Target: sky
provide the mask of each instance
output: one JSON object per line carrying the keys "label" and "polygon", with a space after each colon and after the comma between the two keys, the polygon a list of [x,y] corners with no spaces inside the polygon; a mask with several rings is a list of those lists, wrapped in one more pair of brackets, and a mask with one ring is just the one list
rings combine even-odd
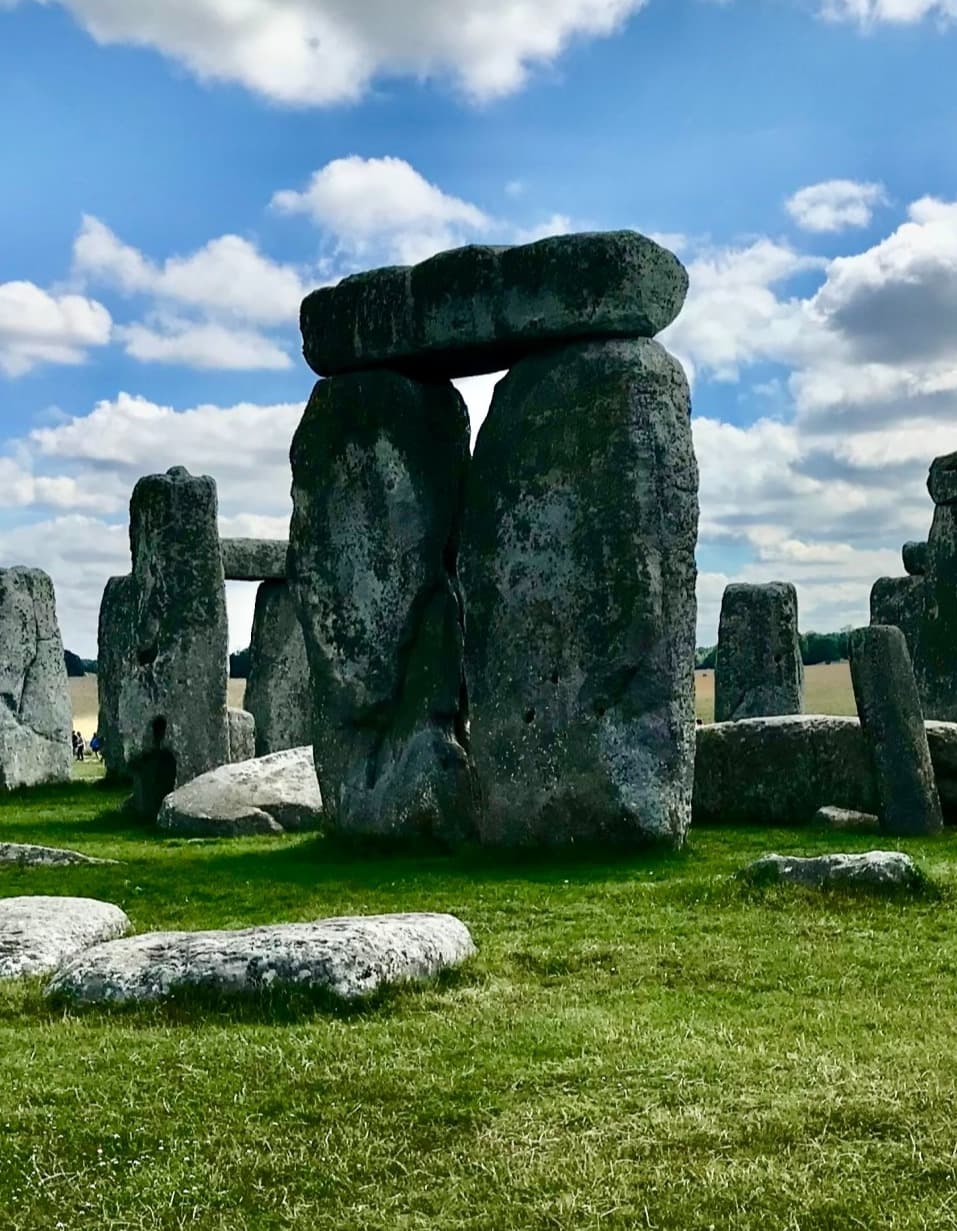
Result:
{"label": "sky", "polygon": [[[866,623],[872,580],[900,572],[900,544],[927,534],[933,510],[925,486],[930,460],[957,447],[957,0],[461,0],[163,0],[0,0],[0,565],[33,564],[52,574],[65,644],[83,656],[95,656],[98,603],[107,577],[130,570],[126,510],[136,478],[180,464],[218,480],[222,534],[286,537],[289,512],[288,446],[315,378],[301,358],[297,308],[304,293],[358,269],[409,262],[469,241],[508,243],[577,230],[634,228],[667,243],[687,265],[692,285],[684,311],[660,339],[683,362],[692,386],[694,436],[700,471],[699,644],[714,643],[722,590],[729,581],[794,581],[805,631]],[[231,647],[248,643],[254,586],[229,585]],[[497,378],[460,382],[477,432]]]}

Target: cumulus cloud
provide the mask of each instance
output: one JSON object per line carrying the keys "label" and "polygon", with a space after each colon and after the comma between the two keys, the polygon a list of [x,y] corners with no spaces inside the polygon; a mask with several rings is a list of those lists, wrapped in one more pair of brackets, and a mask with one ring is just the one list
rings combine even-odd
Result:
{"label": "cumulus cloud", "polygon": [[824,16],[832,20],[855,22],[864,27],[883,23],[901,25],[914,23],[929,17],[935,17],[943,21],[949,21],[957,17],[957,0],[822,0],[821,10]]}
{"label": "cumulus cloud", "polygon": [[76,294],[54,295],[27,281],[0,282],[0,370],[9,376],[21,376],[41,364],[75,364],[83,362],[89,349],[107,344],[111,337],[112,321],[109,311],[97,301]]}
{"label": "cumulus cloud", "polygon": [[292,367],[292,360],[284,350],[262,333],[208,321],[199,323],[185,319],[161,318],[152,324],[137,323],[116,328],[116,337],[123,342],[127,354],[142,362],[184,365],[199,369],[257,370],[280,370]]}
{"label": "cumulus cloud", "polygon": [[886,202],[886,194],[882,184],[839,179],[822,182],[800,189],[785,202],[786,211],[802,229],[814,232],[836,232],[851,227],[864,227],[870,224],[875,207]]}

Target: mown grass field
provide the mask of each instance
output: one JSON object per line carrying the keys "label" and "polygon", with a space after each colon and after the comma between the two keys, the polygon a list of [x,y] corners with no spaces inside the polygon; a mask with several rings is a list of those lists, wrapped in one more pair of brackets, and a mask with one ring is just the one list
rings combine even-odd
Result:
{"label": "mown grass field", "polygon": [[357,848],[313,837],[202,842],[164,839],[117,814],[121,794],[79,784],[0,801],[0,838],[64,844],[124,861],[116,867],[0,870],[0,894],[63,893],[103,897],[124,906],[138,929],[234,926],[356,912],[450,909],[470,924],[480,953],[459,975],[345,1015],[294,999],[229,1006],[193,1003],[125,1012],[72,1011],[45,1003],[39,982],[0,987],[0,1229],[351,1231],[679,1228],[683,1231],[835,1231],[957,1228],[957,833],[900,844],[917,857],[937,888],[913,901],[742,889],[732,872],[763,852],[867,848],[874,839],[812,831],[711,830],[694,832],[683,853],[521,858]]}
{"label": "mown grass field", "polygon": [[[855,715],[857,711],[851,683],[849,665],[846,661],[832,664],[821,664],[805,668],[805,712],[841,715]],[[695,671],[696,703],[697,716],[707,723],[714,720],[714,671]]]}

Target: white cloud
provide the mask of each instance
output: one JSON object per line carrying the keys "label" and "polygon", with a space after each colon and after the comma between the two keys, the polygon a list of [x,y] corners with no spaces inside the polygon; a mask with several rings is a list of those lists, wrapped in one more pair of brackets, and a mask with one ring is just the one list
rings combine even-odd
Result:
{"label": "white cloud", "polygon": [[123,43],[151,47],[182,64],[202,80],[236,82],[276,102],[291,105],[321,105],[359,99],[378,76],[401,74],[421,79],[450,77],[474,100],[488,100],[521,88],[533,66],[552,62],[574,38],[610,36],[646,4],[646,0],[469,0],[467,6],[436,0],[400,4],[392,0],[173,0],[159,4],[126,3],[121,0],[59,0],[97,41],[104,44]]}
{"label": "white cloud", "polygon": [[886,202],[886,192],[880,183],[865,183],[848,180],[830,180],[802,188],[786,201],[785,208],[799,226],[807,231],[832,233],[851,227],[864,227],[870,224],[875,207]]}
{"label": "white cloud", "polygon": [[882,23],[903,25],[920,21],[930,16],[946,22],[957,17],[957,0],[822,0],[821,11],[828,19],[853,21],[865,27]]}
{"label": "white cloud", "polygon": [[102,304],[79,295],[53,295],[29,281],[15,281],[0,284],[0,371],[10,376],[19,376],[44,363],[75,364],[83,362],[88,349],[108,344],[111,334],[112,322],[110,314]]}
{"label": "white cloud", "polygon": [[169,317],[151,325],[140,323],[117,327],[116,335],[124,344],[126,353],[139,361],[183,365],[199,369],[257,370],[281,370],[293,367],[290,356],[264,334],[212,322],[197,322]]}

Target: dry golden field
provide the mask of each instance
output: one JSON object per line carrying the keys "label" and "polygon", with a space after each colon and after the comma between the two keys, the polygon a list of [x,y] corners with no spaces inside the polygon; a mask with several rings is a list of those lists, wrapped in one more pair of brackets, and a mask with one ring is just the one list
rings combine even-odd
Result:
{"label": "dry golden field", "polygon": [[[89,674],[83,677],[69,679],[73,708],[74,726],[88,742],[96,730],[98,720],[97,713],[98,708],[97,679],[95,675]],[[245,689],[245,680],[229,680],[228,701],[230,706],[241,707]]]}
{"label": "dry golden field", "polygon": [[[805,712],[841,715],[855,715],[857,711],[853,694],[848,662],[822,664],[805,668]],[[696,706],[697,716],[706,722],[712,722],[714,713],[714,672],[709,671],[696,671]]]}

